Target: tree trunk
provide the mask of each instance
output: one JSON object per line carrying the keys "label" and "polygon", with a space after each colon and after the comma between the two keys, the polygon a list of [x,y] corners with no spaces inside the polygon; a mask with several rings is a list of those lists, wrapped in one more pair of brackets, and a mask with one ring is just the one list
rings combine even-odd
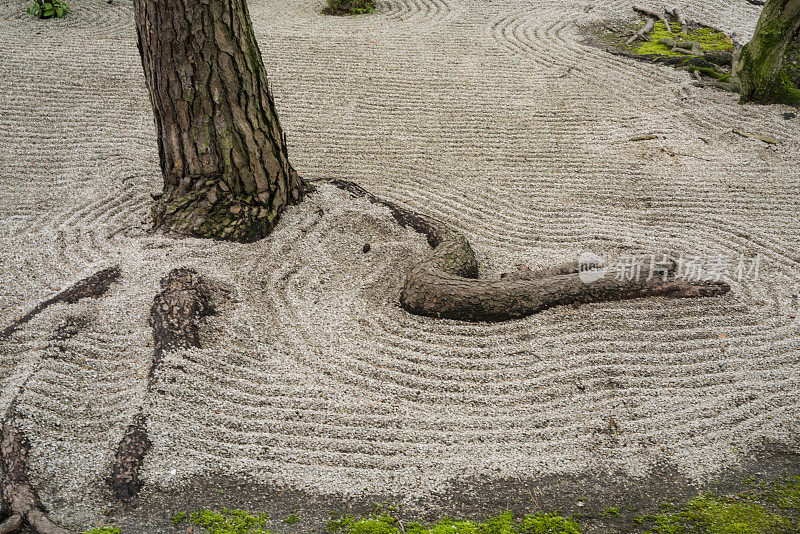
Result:
{"label": "tree trunk", "polygon": [[286,205],[299,200],[306,186],[288,161],[285,139],[279,123],[245,0],[134,0],[139,49],[154,111],[164,183],[163,194],[152,211],[156,228],[183,234],[240,241],[254,241],[269,233]]}
{"label": "tree trunk", "polygon": [[800,0],[767,0],[763,8],[753,37],[742,50],[740,58],[736,66],[736,73],[740,79],[742,102],[771,103],[784,103],[792,105],[800,105],[800,90],[789,80],[783,63],[787,45],[797,32],[800,25]]}

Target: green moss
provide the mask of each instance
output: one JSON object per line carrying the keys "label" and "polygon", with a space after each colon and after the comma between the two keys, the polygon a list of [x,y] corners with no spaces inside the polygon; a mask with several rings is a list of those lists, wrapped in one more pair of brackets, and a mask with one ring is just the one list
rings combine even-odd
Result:
{"label": "green moss", "polygon": [[376,7],[374,0],[328,0],[326,8],[323,11],[324,14],[335,15],[354,15],[370,13],[374,12]]}
{"label": "green moss", "polygon": [[230,509],[222,509],[220,512],[204,509],[193,512],[189,516],[189,520],[192,524],[206,529],[206,534],[273,534],[266,529],[266,523],[269,519],[268,515],[264,513],[254,515],[242,510]]}
{"label": "green moss", "polygon": [[295,524],[301,521],[300,517],[294,512],[292,512],[284,519],[284,523],[288,524],[290,525]]}
{"label": "green moss", "polygon": [[104,526],[85,531],[83,534],[120,534],[120,529],[115,527]]}
{"label": "green moss", "polygon": [[520,534],[580,534],[580,527],[574,519],[569,517],[565,517],[555,514],[541,514],[526,515],[522,521],[518,530]]}
{"label": "green moss", "polygon": [[771,512],[759,504],[735,501],[706,494],[697,497],[687,504],[678,512],[656,516],[650,518],[655,524],[649,534],[678,534],[687,533],[722,534],[767,534],[780,532],[781,527],[785,527],[789,524],[787,519]]}
{"label": "green moss", "polygon": [[766,501],[781,508],[800,512],[800,476],[792,476],[785,483],[777,485],[767,491],[764,496]]}
{"label": "green moss", "polygon": [[606,517],[620,517],[621,515],[619,507],[609,507],[604,510],[601,514],[601,516]]}
{"label": "green moss", "polygon": [[580,527],[573,519],[550,513],[540,513],[527,515],[518,519],[509,511],[497,516],[489,518],[482,522],[464,520],[444,519],[435,524],[409,523],[401,529],[397,519],[387,514],[376,513],[369,517],[357,519],[348,515],[333,520],[327,524],[328,532],[346,534],[417,534],[580,534]]}
{"label": "green moss", "polygon": [[685,56],[679,52],[674,52],[667,46],[661,43],[661,39],[670,39],[681,42],[686,41],[692,41],[697,43],[705,50],[730,50],[734,47],[731,39],[724,33],[705,28],[690,31],[687,33],[682,31],[680,25],[676,23],[672,23],[669,28],[662,22],[657,22],[645,41],[633,45],[635,53],[645,55]]}

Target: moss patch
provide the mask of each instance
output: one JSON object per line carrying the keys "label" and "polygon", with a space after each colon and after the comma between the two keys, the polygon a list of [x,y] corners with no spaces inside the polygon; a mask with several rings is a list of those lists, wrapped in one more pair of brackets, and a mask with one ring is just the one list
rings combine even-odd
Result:
{"label": "moss patch", "polygon": [[648,534],[670,534],[693,533],[718,534],[765,534],[786,532],[790,524],[789,519],[772,512],[758,504],[717,497],[710,494],[706,494],[697,497],[689,502],[678,512],[658,515],[647,518],[655,524]]}
{"label": "moss patch", "polygon": [[679,23],[671,23],[669,28],[662,22],[657,22],[651,32],[647,35],[646,40],[631,44],[631,48],[636,54],[651,55],[681,56],[686,55],[679,52],[674,52],[667,46],[661,43],[661,39],[670,39],[681,42],[696,42],[705,50],[733,50],[733,42],[726,34],[707,28],[701,28],[684,32]]}
{"label": "moss patch", "polygon": [[343,516],[328,523],[327,529],[329,533],[350,534],[581,534],[580,526],[574,519],[553,513],[539,513],[516,517],[509,511],[481,522],[469,520],[446,519],[430,524],[413,522],[403,525],[398,518],[387,513],[376,512],[372,516],[357,518],[347,515]]}
{"label": "moss patch", "polygon": [[113,527],[103,526],[105,527],[100,527],[85,531],[83,534],[120,534],[121,532],[119,528]]}
{"label": "moss patch", "polygon": [[172,521],[176,526],[186,521],[194,525],[205,529],[206,534],[273,534],[266,528],[269,517],[266,513],[252,514],[241,510],[224,508],[219,512],[206,509],[196,511],[188,515],[181,513],[173,517]]}
{"label": "moss patch", "polygon": [[322,14],[343,16],[346,15],[354,15],[370,13],[374,12],[376,7],[374,0],[328,0],[327,5],[322,12]]}

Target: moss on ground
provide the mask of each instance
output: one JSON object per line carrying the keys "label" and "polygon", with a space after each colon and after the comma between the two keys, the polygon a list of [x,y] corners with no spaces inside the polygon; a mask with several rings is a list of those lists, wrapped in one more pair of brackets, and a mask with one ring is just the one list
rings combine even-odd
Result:
{"label": "moss on ground", "polygon": [[329,522],[327,529],[331,534],[526,534],[581,534],[580,526],[574,519],[553,513],[539,513],[516,517],[509,511],[481,522],[469,520],[445,519],[436,523],[428,524],[413,522],[402,525],[398,518],[387,513],[377,512],[370,516],[357,518],[347,515]]}
{"label": "moss on ground", "polygon": [[647,534],[681,534],[685,533],[724,534],[764,534],[788,532],[784,529],[790,525],[790,519],[777,514],[756,503],[744,502],[714,496],[709,493],[695,498],[678,511],[644,518],[655,524]]}
{"label": "moss on ground", "polygon": [[631,50],[638,54],[645,55],[684,56],[688,54],[674,52],[667,46],[661,43],[661,39],[670,39],[680,42],[697,42],[704,50],[733,50],[733,42],[726,34],[707,28],[701,28],[684,32],[679,23],[672,23],[669,28],[662,22],[657,22],[652,30],[643,41],[638,41],[630,46]]}
{"label": "moss on ground", "polygon": [[374,12],[376,7],[374,0],[327,0],[327,5],[322,12],[323,14],[344,16],[345,15],[356,15],[370,13]]}
{"label": "moss on ground", "polygon": [[206,534],[273,534],[266,527],[270,517],[265,513],[258,513],[254,514],[241,510],[225,508],[218,512],[207,509],[198,510],[190,514],[180,513],[172,518],[173,524],[179,525],[186,521],[194,525],[205,529]]}
{"label": "moss on ground", "polygon": [[[800,534],[800,476],[795,469],[791,474],[769,482],[747,479],[733,485],[736,489],[730,492],[705,492],[683,503],[672,501],[663,502],[648,514],[640,514],[635,506],[613,505],[591,509],[583,498],[577,500],[585,507],[583,515],[568,516],[553,512],[539,512],[523,516],[508,512],[483,519],[447,518],[434,522],[401,521],[398,507],[378,505],[372,514],[361,516],[333,513],[325,528],[329,534],[582,534],[584,527],[593,532],[613,533],[671,534]],[[176,527],[194,526],[197,533],[212,534],[272,534],[269,515],[224,508],[219,511],[203,509],[190,513],[180,512],[171,518]],[[293,512],[287,518],[274,520],[275,529],[285,533],[286,525],[296,524],[300,518]],[[117,527],[100,527],[83,534],[122,534]]]}

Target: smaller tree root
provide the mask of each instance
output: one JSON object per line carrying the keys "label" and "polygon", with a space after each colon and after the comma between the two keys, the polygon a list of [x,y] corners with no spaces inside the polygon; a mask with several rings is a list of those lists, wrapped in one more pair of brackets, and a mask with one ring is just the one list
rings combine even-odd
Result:
{"label": "smaller tree root", "polygon": [[0,341],[8,338],[19,328],[27,323],[37,315],[51,305],[57,303],[66,303],[71,304],[85,298],[99,298],[107,292],[113,282],[119,279],[121,272],[118,266],[114,266],[97,272],[54,296],[40,303],[29,312],[15,321],[0,332]]}
{"label": "smaller tree root", "polygon": [[634,5],[633,10],[647,17],[657,18],[661,22],[665,25],[666,29],[669,31],[671,27],[668,21],[665,16],[664,12],[658,12],[650,10],[641,6]]}
{"label": "smaller tree root", "polygon": [[30,442],[22,431],[14,429],[8,422],[4,422],[0,436],[0,465],[3,477],[2,500],[5,507],[9,510],[11,515],[0,525],[0,533],[9,533],[17,532],[26,526],[36,534],[75,534],[75,532],[61,527],[49,519],[38,494],[29,481],[27,469],[27,461],[30,448]]}
{"label": "smaller tree root", "polygon": [[0,534],[10,534],[18,531],[22,528],[23,524],[23,520],[21,514],[15,513],[3,522],[0,526]]}
{"label": "smaller tree root", "polygon": [[[154,298],[150,311],[150,324],[153,330],[154,344],[153,356],[148,375],[147,393],[151,392],[154,385],[156,371],[161,365],[165,352],[178,349],[199,347],[199,319],[214,312],[208,289],[203,280],[194,270],[185,268],[172,269],[160,282],[161,291]],[[152,444],[147,434],[147,419],[141,405],[132,422],[127,428],[117,448],[111,472],[106,482],[114,496],[123,503],[136,497],[144,485],[140,477],[142,463]]]}
{"label": "smaller tree root", "polygon": [[634,43],[637,39],[644,38],[654,27],[654,19],[648,17],[645,19],[645,23],[626,43],[626,45],[630,45]]}
{"label": "smaller tree root", "polygon": [[335,179],[332,183],[358,197],[367,198],[370,202],[387,206],[401,225],[407,225],[427,236],[432,252],[409,271],[400,295],[400,304],[405,310],[417,315],[468,321],[502,321],[521,318],[555,306],[660,296],[679,298],[690,298],[723,295],[731,288],[725,282],[693,282],[675,277],[674,265],[661,277],[655,277],[648,280],[603,277],[587,282],[581,279],[578,262],[571,262],[535,273],[523,266],[498,280],[477,279],[478,267],[474,252],[466,238],[443,223],[374,196],[355,183]]}
{"label": "smaller tree root", "polygon": [[676,7],[670,13],[674,16],[676,20],[680,25],[682,31],[686,32],[688,29],[688,22],[680,9]]}

